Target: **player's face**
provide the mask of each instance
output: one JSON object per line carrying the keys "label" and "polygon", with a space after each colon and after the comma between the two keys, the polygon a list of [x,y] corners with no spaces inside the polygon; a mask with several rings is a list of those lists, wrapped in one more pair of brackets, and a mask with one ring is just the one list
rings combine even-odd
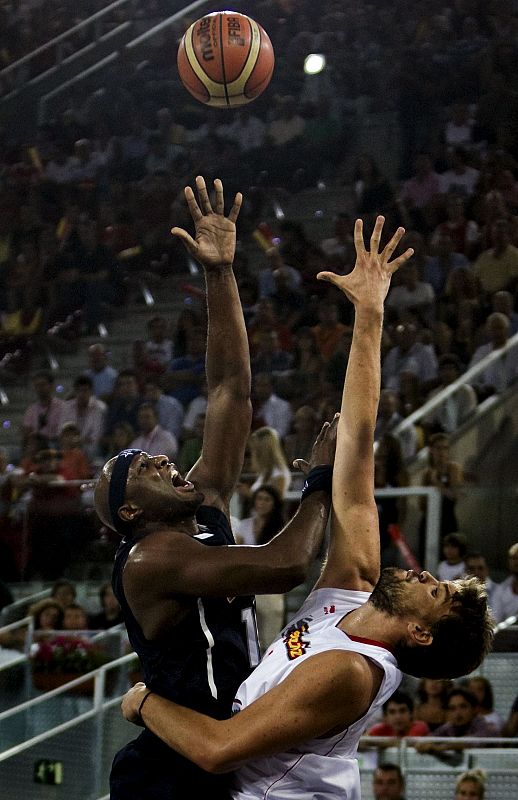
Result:
{"label": "player's face", "polygon": [[203,495],[197,491],[193,483],[184,479],[180,474],[176,465],[164,455],[152,456],[144,452],[135,456],[129,470],[127,479],[125,501],[134,504],[143,509],[145,520],[172,521],[192,516],[203,500]]}
{"label": "player's face", "polygon": [[449,613],[457,590],[456,582],[448,581],[439,581],[426,571],[419,573],[412,570],[404,570],[390,567],[383,570],[379,580],[371,596],[371,601],[378,610],[403,617],[423,620],[430,626]]}

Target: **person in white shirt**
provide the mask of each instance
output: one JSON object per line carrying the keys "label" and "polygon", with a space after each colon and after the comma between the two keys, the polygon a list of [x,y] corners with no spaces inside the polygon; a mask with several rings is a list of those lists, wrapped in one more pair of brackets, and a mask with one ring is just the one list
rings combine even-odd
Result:
{"label": "person in white shirt", "polygon": [[508,550],[508,565],[510,575],[501,583],[496,587],[492,600],[492,610],[496,621],[500,622],[512,616],[518,615],[518,543],[514,543]]}
{"label": "person in white shirt", "polygon": [[175,437],[168,431],[163,429],[158,423],[157,413],[154,407],[151,403],[142,403],[139,408],[137,418],[140,431],[140,435],[136,437],[130,445],[130,447],[144,451],[152,456],[164,454],[173,461],[176,456],[178,451],[178,443]]}
{"label": "person in white shirt", "polygon": [[267,426],[276,430],[280,438],[284,438],[290,429],[293,416],[293,413],[289,402],[279,397],[274,393],[272,376],[266,373],[256,373],[254,380],[254,416],[256,420],[260,420],[263,426]]}
{"label": "person in white shirt", "polygon": [[105,403],[93,395],[93,380],[86,375],[79,375],[74,382],[74,389],[75,397],[64,402],[62,418],[62,425],[68,422],[74,423],[79,429],[82,445],[89,458],[93,459],[99,455],[100,442],[103,434],[107,407]]}
{"label": "person in white shirt", "polygon": [[444,194],[454,193],[458,195],[469,196],[473,194],[479,178],[479,170],[469,166],[467,153],[463,147],[456,147],[452,153],[452,168],[440,176],[440,191]]}
{"label": "person in white shirt", "polygon": [[493,606],[493,598],[498,585],[490,576],[487,562],[485,557],[481,552],[475,551],[470,551],[465,558],[466,575],[477,577],[485,586],[488,597],[488,603],[491,609]]}
{"label": "person in white shirt", "polygon": [[[380,352],[384,302],[392,274],[412,253],[411,249],[391,263],[390,259],[404,231],[399,229],[382,252],[378,251],[384,219],[378,216],[368,252],[364,248],[361,220],[355,225],[356,267],[348,277],[324,272],[319,276],[335,284],[353,301],[356,310],[353,337],[337,430],[336,456],[332,477],[333,511],[328,559],[314,591],[267,651],[261,663],[238,691],[231,720],[216,720],[163,699],[139,683],[125,697],[122,708],[126,718],[144,725],[174,748],[211,773],[234,771],[234,800],[266,798],[270,800],[360,799],[360,783],[356,753],[361,734],[401,682],[401,669],[416,676],[455,677],[467,673],[480,663],[491,644],[492,630],[485,593],[476,580],[440,583],[428,573],[387,568],[380,577],[378,516],[374,496],[373,438],[380,384]],[[320,489],[324,474],[306,484],[305,493]]]}
{"label": "person in white shirt", "polygon": [[[518,351],[516,347],[489,365],[471,380],[479,399],[484,399],[491,394],[505,391],[518,377]],[[486,329],[491,341],[477,348],[470,361],[469,368],[473,367],[484,359],[488,354],[503,348],[509,339],[510,323],[508,316],[498,312],[492,312],[486,320]]]}

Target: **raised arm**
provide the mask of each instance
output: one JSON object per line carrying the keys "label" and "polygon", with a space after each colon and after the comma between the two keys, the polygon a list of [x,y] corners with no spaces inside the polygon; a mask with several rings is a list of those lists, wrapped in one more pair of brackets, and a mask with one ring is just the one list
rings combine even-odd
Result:
{"label": "raised arm", "polygon": [[197,176],[196,181],[199,203],[190,187],[186,187],[185,196],[195,227],[195,240],[183,229],[173,228],[172,233],[182,239],[188,251],[204,267],[208,315],[208,335],[206,359],[206,370],[208,389],[208,399],[202,453],[200,458],[188,477],[205,493],[205,503],[226,509],[242,467],[244,452],[249,433],[251,417],[250,389],[251,383],[248,343],[241,304],[232,267],[236,241],[236,223],[243,197],[238,193],[228,216],[224,216],[224,198],[222,182],[218,179],[214,180],[215,206],[213,210],[203,177]]}
{"label": "raised arm", "polygon": [[378,579],[380,566],[378,514],[374,498],[374,433],[380,390],[380,353],[384,302],[393,272],[413,254],[411,248],[394,261],[388,262],[405,231],[400,227],[380,254],[379,248],[384,219],[378,216],[371,239],[369,252],[365,250],[362,220],[356,220],[354,234],[356,253],[356,263],[353,272],[345,276],[339,276],[329,272],[320,273],[317,278],[333,282],[355,305],[355,322],[342,399],[340,420],[338,424],[336,456],[333,474],[331,538],[327,563],[317,586],[371,591]]}

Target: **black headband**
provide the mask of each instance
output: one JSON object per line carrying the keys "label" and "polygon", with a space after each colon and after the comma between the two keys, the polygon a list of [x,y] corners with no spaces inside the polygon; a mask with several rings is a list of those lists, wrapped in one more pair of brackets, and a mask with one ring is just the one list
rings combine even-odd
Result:
{"label": "black headband", "polygon": [[127,523],[122,520],[118,514],[119,508],[124,504],[127,479],[130,466],[135,456],[141,454],[143,451],[139,449],[126,449],[119,453],[115,462],[110,480],[108,501],[110,513],[112,520],[113,526],[119,533],[125,533],[127,529]]}

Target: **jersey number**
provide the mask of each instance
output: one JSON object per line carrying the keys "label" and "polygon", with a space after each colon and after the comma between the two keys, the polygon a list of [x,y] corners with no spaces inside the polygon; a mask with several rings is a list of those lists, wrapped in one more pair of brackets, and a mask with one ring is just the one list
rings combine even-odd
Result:
{"label": "jersey number", "polygon": [[255,615],[252,607],[247,607],[242,609],[241,614],[241,618],[246,627],[247,643],[248,652],[250,665],[252,668],[256,667],[260,660],[260,652],[257,628]]}

